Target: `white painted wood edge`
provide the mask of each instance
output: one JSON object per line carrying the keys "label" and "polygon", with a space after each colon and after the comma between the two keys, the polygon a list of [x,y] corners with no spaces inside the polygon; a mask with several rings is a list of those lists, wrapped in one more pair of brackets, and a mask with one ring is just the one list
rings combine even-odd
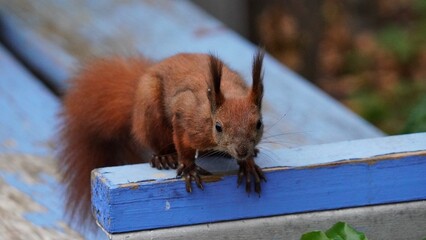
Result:
{"label": "white painted wood edge", "polygon": [[[353,161],[398,153],[406,153],[422,151],[426,151],[426,133],[416,133],[414,134],[399,135],[367,139],[345,141],[325,144],[311,145],[294,148],[286,148],[261,151],[255,162],[262,168],[287,167],[307,167],[319,165],[329,164],[342,161]],[[220,172],[235,171],[239,168],[235,161],[229,161],[229,159],[216,158],[212,158],[199,159],[197,164],[213,172]]]}
{"label": "white painted wood edge", "polygon": [[[357,160],[398,153],[406,153],[424,151],[426,150],[426,133],[411,134],[392,136],[377,138],[346,141],[326,144],[305,146],[297,148],[293,148],[265,151],[261,152],[255,162],[262,168],[291,167],[308,167],[334,163],[342,161],[352,162]],[[108,179],[110,186],[118,186],[124,184],[154,180],[161,181],[175,178],[177,173],[173,170],[165,170],[159,171],[150,167],[149,164],[136,164],[114,167],[110,167],[94,170],[95,174],[102,174],[108,172]],[[235,160],[231,159],[217,157],[199,158],[196,163],[210,172],[217,173],[231,172],[237,170],[238,166]]]}

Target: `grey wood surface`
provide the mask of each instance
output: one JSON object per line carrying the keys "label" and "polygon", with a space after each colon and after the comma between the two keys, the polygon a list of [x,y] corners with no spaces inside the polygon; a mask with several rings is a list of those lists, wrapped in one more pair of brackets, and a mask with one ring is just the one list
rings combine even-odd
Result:
{"label": "grey wood surface", "polygon": [[246,240],[256,239],[263,240],[298,240],[304,232],[319,230],[325,231],[337,222],[342,221],[346,222],[352,226],[356,226],[357,230],[365,233],[369,240],[420,240],[426,238],[426,201],[415,202],[367,207],[336,210],[332,211],[316,212],[247,220],[206,224],[184,227],[120,234],[112,235],[108,235],[109,238],[115,240],[133,240],[140,239],[163,240],[189,239],[210,240],[221,240],[225,239]]}

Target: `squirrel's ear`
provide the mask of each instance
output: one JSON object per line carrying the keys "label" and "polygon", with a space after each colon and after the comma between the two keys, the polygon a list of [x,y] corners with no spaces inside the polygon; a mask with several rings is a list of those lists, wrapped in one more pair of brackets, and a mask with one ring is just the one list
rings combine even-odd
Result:
{"label": "squirrel's ear", "polygon": [[263,69],[262,69],[264,54],[265,54],[263,50],[259,49],[253,59],[252,72],[252,79],[253,79],[251,92],[250,95],[251,100],[259,107],[259,110],[261,107],[262,100],[263,94]]}
{"label": "squirrel's ear", "polygon": [[224,100],[224,97],[221,91],[220,87],[221,83],[222,73],[223,64],[217,57],[210,53],[209,58],[209,64],[211,79],[212,81],[210,85],[211,86],[208,90],[207,94],[210,102],[212,112],[215,112],[222,104]]}

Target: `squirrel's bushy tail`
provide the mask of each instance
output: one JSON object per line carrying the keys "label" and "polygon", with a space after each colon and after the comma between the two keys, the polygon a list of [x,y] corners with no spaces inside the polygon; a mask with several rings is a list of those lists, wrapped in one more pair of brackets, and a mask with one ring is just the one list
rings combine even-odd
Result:
{"label": "squirrel's bushy tail", "polygon": [[64,98],[63,109],[61,113],[61,128],[59,136],[58,169],[65,187],[65,202],[66,212],[70,221],[76,226],[93,226],[94,221],[91,215],[90,192],[90,175],[92,170],[96,168],[131,163],[143,162],[143,151],[134,144],[131,134],[131,122],[134,97],[138,81],[151,62],[140,58],[112,58],[97,60],[90,63],[75,76],[70,83],[70,87]]}

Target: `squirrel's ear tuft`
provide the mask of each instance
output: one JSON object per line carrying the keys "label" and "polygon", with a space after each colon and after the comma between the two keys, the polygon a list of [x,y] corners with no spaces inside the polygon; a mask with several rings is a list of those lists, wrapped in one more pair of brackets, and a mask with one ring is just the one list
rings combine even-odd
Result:
{"label": "squirrel's ear tuft", "polygon": [[220,88],[222,76],[223,63],[215,56],[211,53],[209,56],[209,64],[211,81],[211,87],[208,91],[208,97],[211,105],[211,109],[213,113],[214,112],[220,107],[224,100],[224,98]]}
{"label": "squirrel's ear tuft", "polygon": [[260,110],[263,96],[263,77],[264,75],[262,67],[263,65],[263,60],[265,52],[261,49],[259,49],[253,59],[252,72],[252,88],[250,96],[251,100],[259,107]]}

